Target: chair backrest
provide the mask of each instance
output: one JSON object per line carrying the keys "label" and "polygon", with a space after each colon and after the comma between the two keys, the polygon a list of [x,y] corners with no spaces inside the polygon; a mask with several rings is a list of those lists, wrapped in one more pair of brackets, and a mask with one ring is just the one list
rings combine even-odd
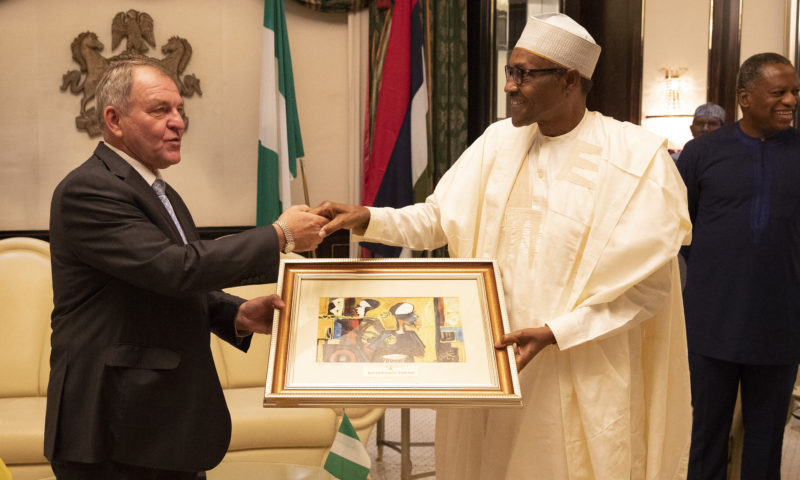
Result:
{"label": "chair backrest", "polygon": [[10,397],[46,394],[49,371],[50,316],[53,308],[52,293],[52,282],[49,246],[47,242],[31,238],[17,237],[0,240],[0,397]]}

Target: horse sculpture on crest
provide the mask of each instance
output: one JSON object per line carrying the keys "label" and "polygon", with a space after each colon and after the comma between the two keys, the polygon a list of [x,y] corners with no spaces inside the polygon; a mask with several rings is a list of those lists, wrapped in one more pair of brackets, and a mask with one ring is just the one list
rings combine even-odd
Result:
{"label": "horse sculpture on crest", "polygon": [[99,41],[95,33],[87,31],[80,34],[71,43],[72,57],[80,66],[80,70],[72,70],[63,75],[61,88],[62,92],[69,88],[72,93],[77,94],[84,93],[80,105],[80,111],[76,119],[77,129],[89,131],[90,136],[100,135],[101,131],[95,108],[87,110],[86,105],[95,97],[95,89],[100,79],[109,66],[109,61],[100,54],[104,47],[103,43]]}
{"label": "horse sculpture on crest", "polygon": [[[114,57],[106,58],[101,54],[104,46],[95,33],[89,31],[80,33],[71,44],[72,58],[81,67],[77,70],[70,70],[62,76],[61,91],[69,90],[74,94],[82,94],[79,114],[75,117],[76,127],[88,133],[90,137],[99,136],[102,132],[101,119],[96,107],[87,108],[90,101],[94,99],[96,86],[102,76],[113,62],[137,58],[146,58],[145,52],[149,49],[148,45],[155,45],[152,18],[146,13],[130,10],[126,12],[119,12],[112,21],[113,49],[125,38],[127,43],[125,50]],[[188,41],[178,36],[173,36],[160,48],[165,58],[159,59],[153,58],[166,70],[178,88],[183,97],[190,97],[195,93],[202,96],[200,81],[194,74],[182,75],[192,55],[192,48]],[[183,118],[188,129],[188,118],[183,112]]]}

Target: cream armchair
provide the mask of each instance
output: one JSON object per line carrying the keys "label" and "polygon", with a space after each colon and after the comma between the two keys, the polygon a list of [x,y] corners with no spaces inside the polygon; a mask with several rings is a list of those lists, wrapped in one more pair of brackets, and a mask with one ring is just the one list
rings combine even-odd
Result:
{"label": "cream armchair", "polygon": [[[7,465],[16,480],[51,478],[52,472],[43,454],[43,435],[50,348],[50,316],[52,309],[52,289],[48,243],[30,238],[0,239],[0,457]],[[334,438],[341,413],[341,409],[319,408],[262,408],[269,342],[269,337],[259,335],[254,339],[247,355],[212,336],[211,347],[232,418],[232,438],[228,453],[222,462],[251,461],[321,465]],[[383,413],[383,409],[347,409],[348,415],[362,440],[366,442],[373,427]],[[229,292],[247,298],[274,292],[273,284],[233,288]]]}
{"label": "cream armchair", "polygon": [[13,238],[0,241],[0,456],[7,465],[16,480],[44,478],[52,474],[43,452],[43,438],[47,383],[49,374],[50,332],[50,314],[52,310],[52,290],[49,248],[47,242],[29,238]]}

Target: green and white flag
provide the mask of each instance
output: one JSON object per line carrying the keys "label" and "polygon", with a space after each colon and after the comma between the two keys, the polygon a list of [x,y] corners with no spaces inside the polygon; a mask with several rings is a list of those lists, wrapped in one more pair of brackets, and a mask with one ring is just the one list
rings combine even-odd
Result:
{"label": "green and white flag", "polygon": [[266,225],[272,223],[291,203],[290,180],[297,175],[296,159],[304,155],[297,111],[290,53],[285,17],[283,0],[265,0],[263,23],[264,27],[263,38],[258,157],[257,225]]}
{"label": "green and white flag", "polygon": [[359,439],[355,430],[346,414],[344,414],[340,425],[323,468],[340,480],[362,480],[366,479],[371,467],[371,461],[365,448]]}

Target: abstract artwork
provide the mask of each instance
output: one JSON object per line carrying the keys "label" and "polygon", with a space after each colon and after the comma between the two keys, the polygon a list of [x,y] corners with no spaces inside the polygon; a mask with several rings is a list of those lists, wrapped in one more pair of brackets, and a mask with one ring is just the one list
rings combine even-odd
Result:
{"label": "abstract artwork", "polygon": [[317,362],[405,363],[420,362],[465,362],[463,332],[458,297],[379,297],[375,298],[359,297],[320,297],[319,302],[319,313],[317,331]]}

